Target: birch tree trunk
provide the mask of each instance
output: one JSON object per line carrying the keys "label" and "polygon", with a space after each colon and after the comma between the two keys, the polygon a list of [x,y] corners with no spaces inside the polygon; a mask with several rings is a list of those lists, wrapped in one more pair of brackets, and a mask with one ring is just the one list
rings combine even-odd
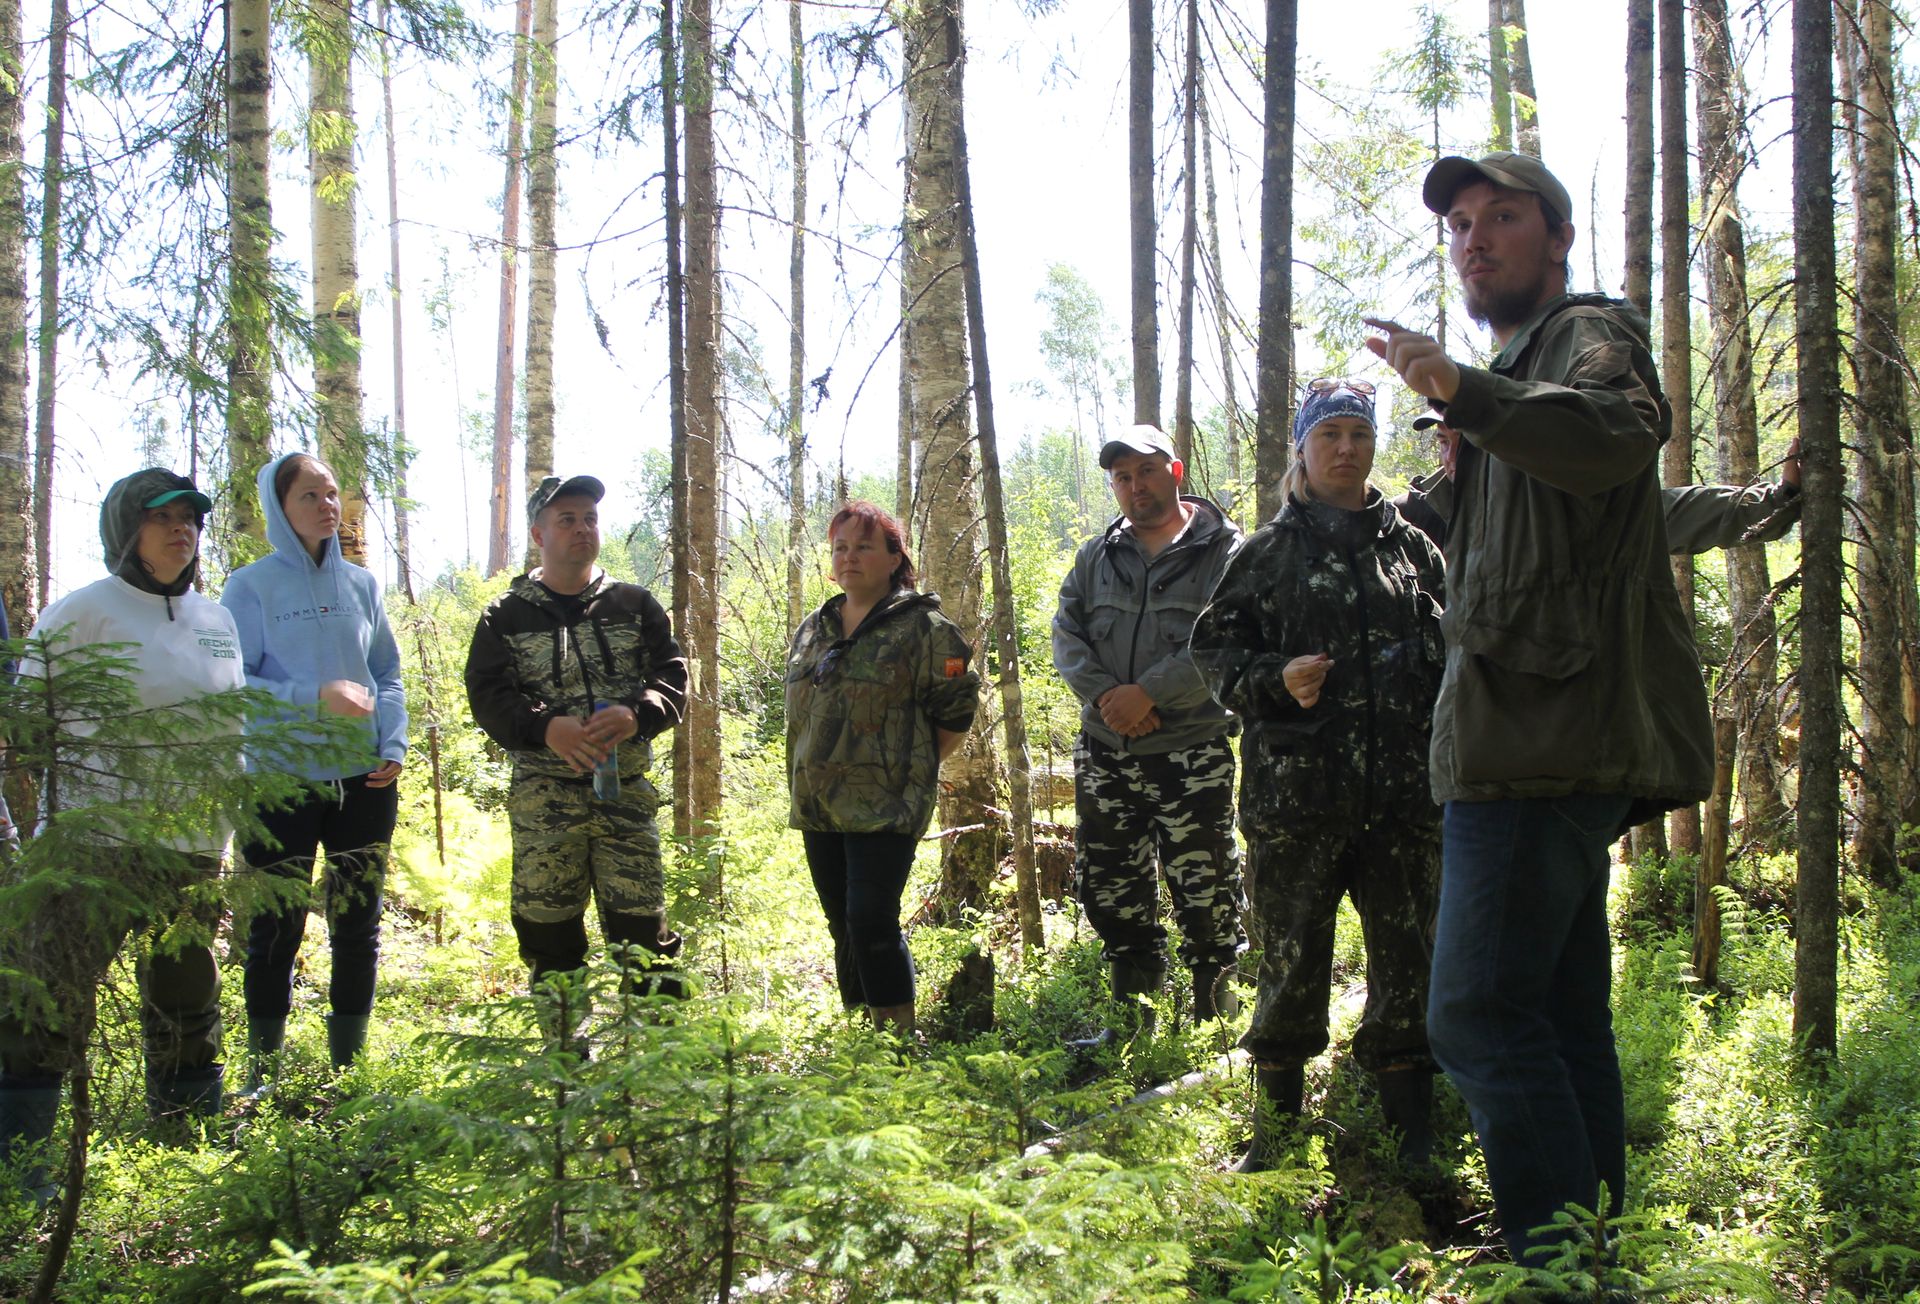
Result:
{"label": "birch tree trunk", "polygon": [[789,0],[790,128],[793,181],[792,207],[793,215],[789,256],[789,365],[787,415],[788,455],[788,505],[787,630],[796,630],[803,617],[807,478],[804,412],[805,380],[805,239],[807,212],[807,144],[805,124],[805,45],[802,0]]}
{"label": "birch tree trunk", "polygon": [[532,18],[532,0],[516,0],[516,31],[507,118],[506,169],[503,190],[498,316],[495,358],[495,387],[487,575],[494,575],[507,568],[512,551],[510,540],[515,383],[515,339],[518,311],[518,268],[523,170],[523,139]]}
{"label": "birch tree trunk", "polygon": [[312,307],[315,329],[315,393],[319,451],[339,477],[342,501],[338,535],[342,555],[353,564],[364,564],[367,556],[367,455],[363,430],[360,373],[360,295],[357,278],[355,136],[350,74],[353,37],[349,0],[314,0],[310,13],[309,145],[312,239]]}
{"label": "birch tree trunk", "polygon": [[1129,223],[1130,227],[1132,355],[1134,422],[1160,426],[1160,379],[1158,369],[1157,270],[1157,213],[1154,190],[1153,105],[1154,77],[1153,0],[1128,0],[1129,64]]}
{"label": "birch tree trunk", "polygon": [[1796,823],[1798,855],[1793,1035],[1804,1058],[1821,1061],[1837,1047],[1837,945],[1840,751],[1844,704],[1841,690],[1843,581],[1840,435],[1832,128],[1832,0],[1793,0],[1793,193],[1797,370],[1796,387],[1803,460],[1801,643],[1801,704],[1800,790]]}
{"label": "birch tree trunk", "polygon": [[[711,0],[689,0],[683,31],[687,177],[686,232],[686,477],[682,487],[686,503],[686,564],[690,593],[684,640],[692,673],[686,718],[680,728],[690,736],[688,816],[693,837],[715,834],[721,799],[721,723],[719,700],[718,602],[720,517],[720,443],[723,437],[719,376],[718,179],[713,117],[714,93]],[[716,894],[721,884],[710,882],[704,885]]]}
{"label": "birch tree trunk", "polygon": [[[528,157],[529,267],[525,375],[526,403],[525,492],[529,498],[542,479],[553,473],[555,423],[554,344],[556,300],[557,102],[559,76],[557,58],[558,23],[557,0],[534,0],[530,70],[533,104]],[[529,538],[527,560],[529,569],[538,562]]]}
{"label": "birch tree trunk", "polygon": [[1283,506],[1278,485],[1287,465],[1291,445],[1289,434],[1292,382],[1291,270],[1293,223],[1293,181],[1296,82],[1295,65],[1298,25],[1297,0],[1267,0],[1264,60],[1264,131],[1260,239],[1260,290],[1256,385],[1256,499],[1258,521],[1269,521]]}
{"label": "birch tree trunk", "polygon": [[972,365],[972,389],[978,419],[981,476],[994,600],[994,629],[998,648],[1002,712],[1009,792],[1008,811],[1015,869],[1017,906],[1023,946],[1029,956],[1044,948],[1045,940],[1035,860],[1030,756],[1023,704],[1017,621],[1018,596],[1011,581],[1009,540],[995,424],[978,243],[971,192],[964,92],[965,46],[957,7],[948,13],[948,47],[956,53],[952,79],[954,173]]}
{"label": "birch tree trunk", "polygon": [[413,452],[406,439],[403,294],[397,157],[398,150],[392,89],[391,0],[380,0],[380,52],[389,208],[389,292],[392,346],[393,422],[390,457],[395,481],[393,501],[396,563],[401,584],[411,603],[414,597],[411,561],[410,506],[408,491],[408,466]]}
{"label": "birch tree trunk", "polygon": [[[906,123],[905,277],[910,308],[906,365],[911,421],[919,449],[912,516],[925,587],[940,594],[944,609],[973,647],[981,647],[981,522],[975,451],[968,401],[967,315],[954,144],[957,0],[929,0],[903,12]],[[995,817],[988,712],[982,710],[962,747],[944,765],[939,817],[946,839],[942,860],[941,908],[947,917],[983,901],[998,864],[1000,826]]]}
{"label": "birch tree trunk", "polygon": [[1513,103],[1516,148],[1520,153],[1542,157],[1542,129],[1536,89],[1530,58],[1529,37],[1524,0],[1503,0],[1505,22],[1510,31],[1508,49],[1510,92]]}
{"label": "birch tree trunk", "polygon": [[254,559],[266,552],[264,528],[257,500],[256,476],[270,455],[272,347],[268,304],[273,274],[270,263],[272,220],[269,186],[270,148],[269,98],[271,82],[269,0],[227,0],[227,70],[229,266],[228,328],[229,332],[226,481],[219,499],[228,523],[227,560],[231,569]]}
{"label": "birch tree trunk", "polygon": [[1654,0],[1627,0],[1626,111],[1627,145],[1625,239],[1625,298],[1651,320],[1652,301],[1654,170]]}
{"label": "birch tree trunk", "polygon": [[1513,149],[1513,107],[1506,35],[1505,0],[1488,0],[1488,32],[1489,52],[1488,61],[1492,125],[1489,146],[1491,151],[1509,151]]}
{"label": "birch tree trunk", "polygon": [[[1686,21],[1683,0],[1657,0],[1660,91],[1661,378],[1673,410],[1672,433],[1662,452],[1662,479],[1669,488],[1693,483],[1693,377],[1691,340],[1689,166],[1686,96]],[[1673,852],[1699,856],[1702,848],[1701,812],[1697,804],[1677,809],[1670,817],[1670,845]],[[1672,557],[1673,577],[1690,630],[1695,624],[1694,571],[1691,554]]]}
{"label": "birch tree trunk", "polygon": [[66,0],[52,0],[49,22],[48,59],[40,225],[40,263],[35,412],[33,499],[36,555],[43,560],[38,570],[38,606],[44,607],[49,599],[53,531],[52,506],[58,342],[61,326],[60,278],[61,218],[63,192],[63,150],[68,72],[69,5]]}
{"label": "birch tree trunk", "polygon": [[[1731,33],[1725,0],[1695,0],[1693,11],[1703,197],[1703,251],[1708,261],[1709,310],[1713,323],[1715,411],[1722,481],[1745,485],[1758,477],[1757,410],[1755,401],[1744,234],[1736,188],[1744,165],[1738,138],[1746,117],[1730,45]],[[1748,545],[1726,550],[1734,637],[1724,683],[1731,685],[1722,708],[1734,711],[1742,737],[1738,779],[1747,839],[1773,842],[1782,832],[1783,811],[1775,755],[1778,739],[1776,625],[1763,545]]]}
{"label": "birch tree trunk", "polygon": [[1853,155],[1855,300],[1853,361],[1859,405],[1858,513],[1854,567],[1858,577],[1859,678],[1861,697],[1862,788],[1860,815],[1853,846],[1856,861],[1877,882],[1890,886],[1899,876],[1898,830],[1920,782],[1913,769],[1914,722],[1906,715],[1916,684],[1915,575],[1912,438],[1903,373],[1896,263],[1899,142],[1893,119],[1893,19],[1885,0],[1858,0],[1853,27],[1844,41],[1853,92],[1855,130],[1848,133]]}
{"label": "birch tree trunk", "polygon": [[1183,225],[1181,243],[1174,440],[1177,457],[1189,467],[1194,465],[1193,373],[1194,365],[1194,320],[1196,289],[1196,249],[1198,234],[1197,121],[1198,87],[1200,76],[1198,52],[1198,0],[1186,0],[1186,50],[1182,123],[1182,160]]}
{"label": "birch tree trunk", "polygon": [[[23,632],[30,629],[40,607],[37,574],[47,571],[47,554],[36,547],[30,465],[26,362],[27,310],[25,244],[27,226],[24,201],[24,77],[22,15],[19,0],[0,0],[0,589],[12,626]],[[16,811],[32,810],[23,804]]]}

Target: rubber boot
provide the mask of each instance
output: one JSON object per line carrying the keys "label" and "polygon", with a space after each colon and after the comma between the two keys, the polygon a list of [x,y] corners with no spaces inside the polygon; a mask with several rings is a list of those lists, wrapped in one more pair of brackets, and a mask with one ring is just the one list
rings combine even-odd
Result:
{"label": "rubber boot", "polygon": [[1157,1015],[1148,1000],[1163,987],[1166,976],[1165,964],[1144,964],[1127,960],[1113,960],[1109,966],[1109,983],[1114,1012],[1110,1024],[1091,1037],[1070,1042],[1072,1049],[1089,1052],[1120,1042],[1128,1042],[1142,1036],[1150,1036],[1154,1030]]}
{"label": "rubber boot", "polygon": [[367,1038],[370,1015],[343,1015],[335,1013],[328,1016],[327,1022],[330,1062],[335,1071],[348,1067],[364,1046]]}
{"label": "rubber boot", "polygon": [[1431,1160],[1434,1140],[1432,1124],[1434,1072],[1419,1068],[1403,1068],[1380,1072],[1376,1076],[1383,1120],[1398,1135],[1398,1155],[1402,1164],[1411,1167],[1425,1166]]}
{"label": "rubber boot", "polygon": [[249,1066],[248,1079],[241,1098],[254,1102],[264,1100],[271,1092],[278,1074],[286,1027],[286,1019],[257,1019],[249,1017],[247,1033]]}
{"label": "rubber boot", "polygon": [[[48,1084],[0,1084],[0,1169],[16,1163],[29,1152],[40,1148],[52,1137],[60,1102],[60,1086],[57,1079]],[[19,1191],[42,1210],[52,1199],[57,1187],[49,1178],[43,1158],[36,1158],[20,1175]]]}
{"label": "rubber boot", "polygon": [[[690,993],[677,962],[683,948],[684,938],[666,928],[663,915],[619,916],[603,921],[608,942],[614,947],[629,947],[622,960],[624,973],[623,982],[640,995],[658,995],[682,1001]],[[638,948],[642,955],[630,948]]]}
{"label": "rubber boot", "polygon": [[224,1105],[224,1065],[215,1064],[200,1068],[188,1069],[161,1075],[149,1074],[146,1080],[146,1098],[150,1116],[158,1123],[216,1116]]}
{"label": "rubber boot", "polygon": [[1255,1090],[1252,1139],[1247,1152],[1231,1171],[1241,1173],[1258,1173],[1270,1170],[1283,1147],[1283,1136],[1294,1127],[1301,1114],[1304,1094],[1304,1067],[1276,1068],[1256,1065],[1254,1072]]}
{"label": "rubber boot", "polygon": [[891,1032],[905,1042],[911,1041],[915,1025],[915,1003],[909,1002],[900,1005],[868,1007],[876,1029],[885,1032]]}
{"label": "rubber boot", "polygon": [[1192,969],[1193,985],[1193,1015],[1195,1023],[1202,1023],[1235,1016],[1239,1011],[1239,1000],[1231,985],[1236,972],[1235,965],[1230,964],[1201,964]]}

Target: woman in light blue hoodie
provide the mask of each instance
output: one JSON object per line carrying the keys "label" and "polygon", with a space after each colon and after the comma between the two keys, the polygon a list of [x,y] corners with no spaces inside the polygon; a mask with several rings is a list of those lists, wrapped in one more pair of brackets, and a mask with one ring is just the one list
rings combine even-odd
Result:
{"label": "woman in light blue hoodie", "polygon": [[[248,685],[271,692],[294,712],[327,713],[366,721],[366,749],[358,764],[312,768],[302,774],[317,786],[289,809],[261,813],[268,837],[243,852],[249,867],[311,884],[318,853],[325,848],[324,892],[332,953],[328,1050],[335,1068],[347,1065],[364,1044],[375,990],[382,880],[397,814],[399,777],[407,746],[407,717],[400,659],[375,576],[342,557],[337,535],[341,515],[340,490],[328,466],[307,454],[293,452],[270,463],[260,471],[257,486],[273,553],[230,574],[221,599],[237,621]],[[248,940],[244,980],[251,1068],[249,1093],[264,1090],[280,1050],[291,1005],[292,972],[309,911],[304,901],[284,911],[264,910],[253,918]]]}

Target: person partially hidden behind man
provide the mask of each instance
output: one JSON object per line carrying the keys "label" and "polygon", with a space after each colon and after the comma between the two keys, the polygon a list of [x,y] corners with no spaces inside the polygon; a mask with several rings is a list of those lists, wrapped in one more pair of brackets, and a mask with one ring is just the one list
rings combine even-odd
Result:
{"label": "person partially hidden behind man", "polygon": [[1610,945],[1605,912],[1612,842],[1630,826],[1709,793],[1712,765],[1711,727],[1700,666],[1669,568],[1657,460],[1671,422],[1640,316],[1621,300],[1568,292],[1571,202],[1565,188],[1536,157],[1502,153],[1441,159],[1427,174],[1422,198],[1444,220],[1469,313],[1489,327],[1500,350],[1486,369],[1459,364],[1434,339],[1384,320],[1368,344],[1460,432],[1447,545],[1446,665],[1433,720],[1430,782],[1443,813],[1443,873],[1428,1016],[1431,1050],[1468,1103],[1486,1160],[1498,1220],[1514,1261],[1535,1266],[1560,1236],[1547,1225],[1566,1205],[1619,1210],[1626,1172],[1623,1093],[1610,1012]]}

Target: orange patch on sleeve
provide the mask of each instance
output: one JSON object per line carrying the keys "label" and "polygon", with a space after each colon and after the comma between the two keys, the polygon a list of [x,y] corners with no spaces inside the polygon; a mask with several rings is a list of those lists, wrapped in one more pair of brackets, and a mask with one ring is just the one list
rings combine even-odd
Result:
{"label": "orange patch on sleeve", "polygon": [[957,657],[946,657],[944,665],[944,677],[949,678],[962,677],[966,672],[967,663],[965,658]]}

